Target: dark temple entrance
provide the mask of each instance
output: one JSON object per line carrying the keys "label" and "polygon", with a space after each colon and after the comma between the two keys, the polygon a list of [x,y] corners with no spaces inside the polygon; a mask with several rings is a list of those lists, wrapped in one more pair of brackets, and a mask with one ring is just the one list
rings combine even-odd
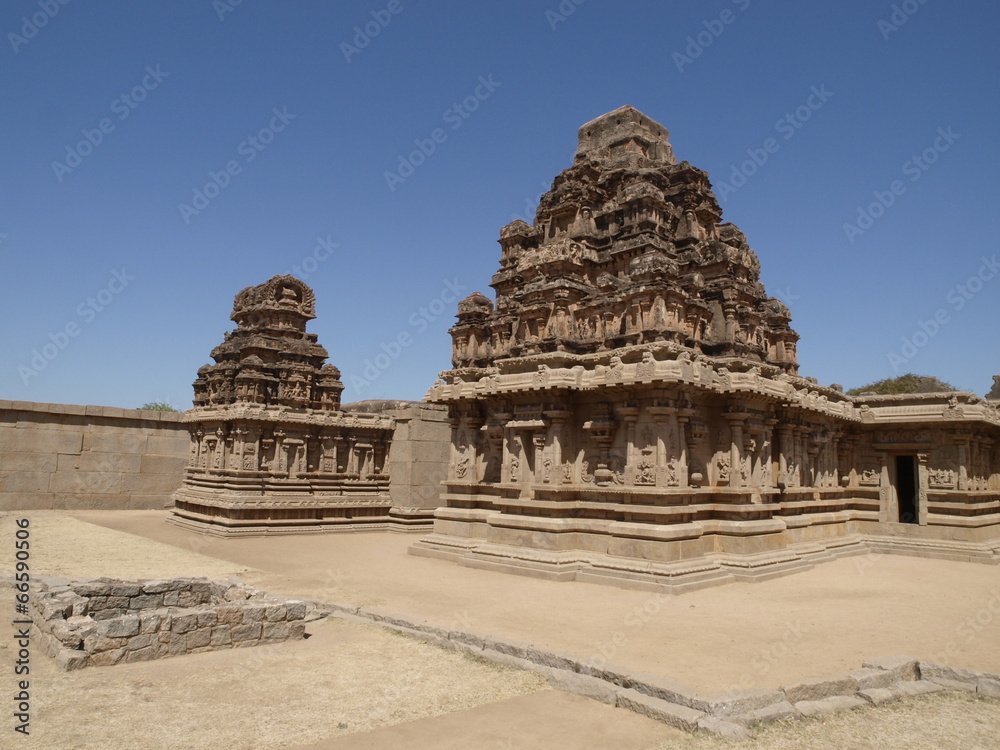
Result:
{"label": "dark temple entrance", "polygon": [[896,463],[896,492],[898,504],[898,522],[915,524],[919,523],[918,508],[918,480],[916,460],[916,456],[910,455],[900,455],[895,457]]}

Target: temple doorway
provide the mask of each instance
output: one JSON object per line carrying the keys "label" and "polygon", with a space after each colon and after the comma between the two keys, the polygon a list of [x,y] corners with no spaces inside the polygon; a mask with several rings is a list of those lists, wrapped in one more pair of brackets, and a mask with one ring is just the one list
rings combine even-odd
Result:
{"label": "temple doorway", "polygon": [[917,471],[917,461],[915,455],[896,455],[895,460],[895,488],[897,500],[898,522],[914,524],[919,523],[918,492],[919,483]]}

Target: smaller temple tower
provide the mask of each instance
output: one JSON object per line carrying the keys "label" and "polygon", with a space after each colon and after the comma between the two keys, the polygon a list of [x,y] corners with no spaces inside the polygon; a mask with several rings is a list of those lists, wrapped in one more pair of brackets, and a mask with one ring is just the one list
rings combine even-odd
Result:
{"label": "smaller temple tower", "polygon": [[395,422],[391,416],[342,411],[340,370],[326,362],[328,353],[305,327],[315,316],[315,295],[307,285],[292,276],[275,276],[262,285],[246,288],[236,295],[231,319],[238,325],[211,354],[216,363],[200,367],[194,386],[194,408],[185,415],[191,438],[190,460],[183,486],[174,495],[172,523],[218,535],[247,535],[310,532],[387,526],[390,511],[388,455]]}

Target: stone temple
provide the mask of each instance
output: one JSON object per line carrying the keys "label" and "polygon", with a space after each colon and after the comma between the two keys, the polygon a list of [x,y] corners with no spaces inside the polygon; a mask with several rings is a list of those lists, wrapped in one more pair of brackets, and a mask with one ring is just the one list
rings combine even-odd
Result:
{"label": "stone temple", "polygon": [[211,354],[216,363],[202,367],[194,384],[194,408],[184,414],[191,436],[190,458],[183,486],[173,495],[173,523],[220,535],[248,535],[353,529],[387,525],[390,509],[388,455],[395,422],[391,416],[342,411],[340,403],[343,386],[338,368],[325,363],[328,353],[306,329],[307,322],[315,317],[315,295],[307,285],[291,276],[277,276],[262,285],[246,288],[236,295],[231,319],[238,325]]}
{"label": "stone temple", "polygon": [[432,532],[410,550],[471,565],[558,578],[677,588],[781,574],[832,556],[871,550],[1000,563],[1000,404],[963,393],[849,397],[837,386],[825,387],[798,374],[795,334],[787,307],[764,292],[758,258],[737,226],[725,222],[706,173],[675,158],[666,128],[629,106],[583,125],[573,166],[560,173],[539,204],[533,225],[517,220],[500,230],[500,267],[491,280],[496,302],[477,292],[460,303],[453,338],[453,366],[429,391],[427,400],[447,405],[452,425],[451,464]]}

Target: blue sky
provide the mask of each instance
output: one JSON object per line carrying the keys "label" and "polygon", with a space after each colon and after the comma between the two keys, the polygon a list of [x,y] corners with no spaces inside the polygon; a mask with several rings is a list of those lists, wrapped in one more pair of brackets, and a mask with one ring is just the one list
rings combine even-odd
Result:
{"label": "blue sky", "polygon": [[676,155],[709,173],[728,220],[741,226],[761,260],[767,290],[791,306],[803,375],[850,387],[910,371],[934,375],[982,396],[1000,369],[995,331],[1000,312],[997,103],[999,6],[987,0],[812,3],[752,0],[689,2],[510,0],[505,2],[186,0],[163,2],[8,0],[0,10],[0,130],[0,266],[5,291],[0,298],[0,398],[132,407],[158,399],[188,409],[196,371],[222,339],[236,292],[294,268],[316,290],[318,318],[310,326],[344,375],[346,401],[373,398],[419,399],[449,362],[455,297],[485,291],[499,260],[498,230],[517,215],[530,219],[538,197],[572,161],[580,124],[627,103],[667,126]]}

